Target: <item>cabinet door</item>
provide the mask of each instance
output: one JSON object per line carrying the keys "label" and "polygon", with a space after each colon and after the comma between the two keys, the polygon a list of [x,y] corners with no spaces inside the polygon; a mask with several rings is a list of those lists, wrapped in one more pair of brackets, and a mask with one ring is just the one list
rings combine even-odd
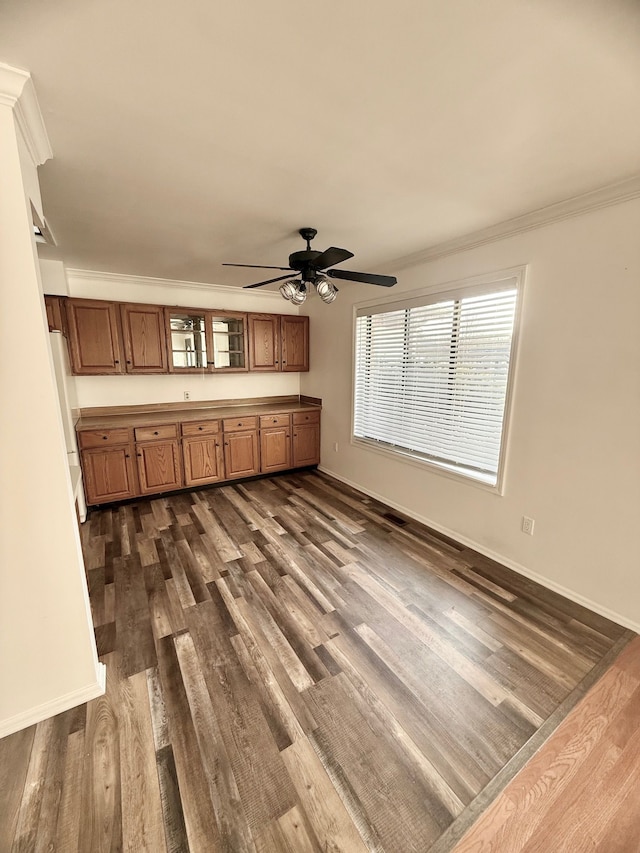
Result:
{"label": "cabinet door", "polygon": [[249,371],[277,371],[281,370],[280,357],[280,320],[278,315],[258,314],[251,314],[249,318]]}
{"label": "cabinet door", "polygon": [[213,435],[200,437],[189,437],[183,438],[183,451],[185,482],[185,486],[195,486],[224,480],[224,460],[220,436]]}
{"label": "cabinet door", "polygon": [[110,501],[121,500],[136,496],[136,484],[131,450],[130,446],[120,447],[83,451],[82,456],[82,467],[87,503],[91,505]]}
{"label": "cabinet door", "polygon": [[178,441],[172,440],[136,444],[136,450],[140,488],[143,494],[172,490],[182,487],[182,481]]}
{"label": "cabinet door", "polygon": [[165,313],[169,371],[179,373],[202,373],[209,370],[212,346],[210,336],[210,324],[207,311],[196,309],[166,308]]}
{"label": "cabinet door", "polygon": [[164,309],[159,306],[136,304],[123,304],[121,308],[121,314],[126,367],[126,373],[167,373],[166,339],[164,323]]}
{"label": "cabinet door", "polygon": [[305,316],[281,316],[282,357],[282,370],[290,372],[309,371],[309,318]]}
{"label": "cabinet door", "polygon": [[56,296],[49,296],[45,295],[44,298],[49,331],[60,331],[66,336],[67,334],[64,300]]}
{"label": "cabinet door", "polygon": [[116,303],[94,300],[68,299],[67,304],[67,316],[70,350],[73,373],[83,375],[118,374],[123,373],[118,311]]}
{"label": "cabinet door", "polygon": [[266,429],[262,429],[260,433],[260,442],[261,472],[266,473],[287,469],[291,467],[291,431],[289,426],[284,426]]}
{"label": "cabinet door", "polygon": [[209,316],[211,327],[211,339],[212,343],[211,354],[208,364],[213,372],[234,372],[247,371],[248,367],[247,352],[247,315],[243,313],[212,311]]}
{"label": "cabinet door", "polygon": [[300,467],[319,464],[320,460],[320,427],[319,423],[302,424],[294,425],[293,430],[292,448],[293,450],[293,467]]}
{"label": "cabinet door", "polygon": [[257,430],[246,432],[229,433],[224,435],[224,455],[226,479],[255,475],[260,473],[258,435]]}

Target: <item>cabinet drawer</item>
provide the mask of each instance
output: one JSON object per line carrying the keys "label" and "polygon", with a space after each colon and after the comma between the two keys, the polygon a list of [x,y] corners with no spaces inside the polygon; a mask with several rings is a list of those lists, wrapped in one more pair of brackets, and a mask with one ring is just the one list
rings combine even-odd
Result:
{"label": "cabinet drawer", "polygon": [[290,416],[287,414],[275,414],[271,415],[266,415],[260,416],[260,428],[262,429],[281,426],[289,426],[290,422]]}
{"label": "cabinet drawer", "polygon": [[297,412],[293,413],[293,424],[298,425],[308,423],[319,423],[320,419],[320,410],[312,411]]}
{"label": "cabinet drawer", "polygon": [[177,438],[177,424],[168,424],[166,425],[151,426],[149,427],[135,428],[135,441],[146,441]]}
{"label": "cabinet drawer", "polygon": [[207,421],[203,421],[182,423],[182,436],[188,436],[208,434],[214,434],[219,432],[219,420],[209,420]]}
{"label": "cabinet drawer", "polygon": [[102,430],[80,431],[78,434],[80,449],[86,449],[110,446],[129,443],[130,439],[129,429],[125,427],[121,428]]}
{"label": "cabinet drawer", "polygon": [[243,431],[257,429],[258,423],[258,418],[254,416],[252,417],[247,417],[229,418],[223,420],[223,428],[225,432],[230,432]]}

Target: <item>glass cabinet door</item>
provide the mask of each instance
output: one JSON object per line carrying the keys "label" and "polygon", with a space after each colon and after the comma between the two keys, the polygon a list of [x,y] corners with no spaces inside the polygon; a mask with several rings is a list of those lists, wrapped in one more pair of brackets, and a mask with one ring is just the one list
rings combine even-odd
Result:
{"label": "glass cabinet door", "polygon": [[193,312],[169,309],[167,313],[168,321],[170,350],[169,355],[170,367],[172,371],[208,370],[208,362],[206,323],[206,312]]}
{"label": "glass cabinet door", "polygon": [[212,367],[214,371],[242,371],[247,370],[246,346],[246,314],[221,313],[211,312],[212,340]]}

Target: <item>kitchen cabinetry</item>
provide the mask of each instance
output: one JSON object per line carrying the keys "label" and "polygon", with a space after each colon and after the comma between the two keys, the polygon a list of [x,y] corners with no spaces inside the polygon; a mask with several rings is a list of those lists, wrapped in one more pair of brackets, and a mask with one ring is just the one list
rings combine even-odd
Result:
{"label": "kitchen cabinetry", "polygon": [[222,441],[218,420],[182,424],[182,434],[184,473],[184,482],[186,486],[197,486],[220,481],[225,479],[224,470],[224,459]]}
{"label": "kitchen cabinetry", "polygon": [[120,304],[125,360],[125,369],[127,373],[167,373],[167,361],[164,322],[164,309],[160,306],[137,304]]}
{"label": "kitchen cabinetry", "polygon": [[309,370],[309,318],[305,316],[288,316],[284,315],[280,317],[281,347],[281,370],[287,372],[304,372]]}
{"label": "kitchen cabinetry", "polygon": [[83,375],[120,374],[124,372],[117,304],[98,300],[68,299],[66,307],[69,337],[69,349],[73,373]]}
{"label": "kitchen cabinetry", "polygon": [[176,373],[282,372],[299,372],[309,370],[309,318],[274,314],[252,314],[214,309],[197,309],[47,296],[45,302],[49,327],[67,332],[65,312],[68,316],[68,339],[72,372],[81,375]]}
{"label": "kitchen cabinetry", "polygon": [[[173,491],[185,487],[194,487],[319,464],[320,409],[309,404],[272,411],[270,405],[257,403],[252,414],[244,414],[250,405],[217,408],[205,407],[199,417],[193,409],[179,409],[170,405],[166,411],[141,412],[133,410],[126,416],[119,410],[101,410],[100,416],[90,419],[96,426],[81,422],[78,427],[78,439],[87,494],[87,503],[91,505]],[[241,411],[234,417],[229,416],[235,407]],[[104,428],[98,428],[100,420],[104,421]]]}
{"label": "kitchen cabinetry", "polygon": [[318,411],[298,412],[293,414],[292,467],[301,467],[319,464],[320,460],[320,420]]}
{"label": "kitchen cabinetry", "polygon": [[87,431],[80,433],[79,438],[84,482],[87,504],[94,504],[130,498],[137,494],[137,485],[133,463],[133,450],[128,427],[122,429]]}
{"label": "kitchen cabinetry", "polygon": [[260,473],[258,433],[258,422],[257,417],[245,417],[223,420],[225,475],[226,479],[251,476]]}
{"label": "kitchen cabinetry", "polygon": [[182,472],[179,443],[177,439],[177,424],[135,428],[136,451],[138,474],[141,494],[147,494],[173,490],[182,487]]}
{"label": "kitchen cabinetry", "polygon": [[197,372],[243,372],[248,370],[247,353],[247,315],[238,312],[212,311],[165,308],[170,372],[182,373]]}
{"label": "kitchen cabinetry", "polygon": [[289,415],[275,414],[260,417],[260,449],[261,473],[270,473],[291,468],[291,431]]}
{"label": "kitchen cabinetry", "polygon": [[249,357],[249,369],[254,372],[258,371],[271,372],[280,370],[280,315],[256,314],[250,314],[248,319],[250,336]]}
{"label": "kitchen cabinetry", "polygon": [[309,317],[303,316],[249,314],[250,337],[249,366],[251,371],[272,372],[276,371],[291,372],[309,371]]}
{"label": "kitchen cabinetry", "polygon": [[45,296],[44,299],[47,319],[49,331],[59,331],[66,335],[67,333],[65,311],[64,299],[56,296]]}

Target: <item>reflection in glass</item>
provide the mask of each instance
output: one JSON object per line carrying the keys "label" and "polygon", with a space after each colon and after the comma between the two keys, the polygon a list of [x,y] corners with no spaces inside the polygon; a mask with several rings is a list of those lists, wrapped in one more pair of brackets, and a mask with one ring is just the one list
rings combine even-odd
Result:
{"label": "reflection in glass", "polygon": [[207,358],[204,315],[198,315],[182,313],[171,313],[170,318],[172,363],[174,368],[207,368]]}
{"label": "reflection in glass", "polygon": [[244,368],[245,364],[244,345],[244,318],[236,318],[212,316],[213,340],[213,360],[215,369],[226,368]]}

